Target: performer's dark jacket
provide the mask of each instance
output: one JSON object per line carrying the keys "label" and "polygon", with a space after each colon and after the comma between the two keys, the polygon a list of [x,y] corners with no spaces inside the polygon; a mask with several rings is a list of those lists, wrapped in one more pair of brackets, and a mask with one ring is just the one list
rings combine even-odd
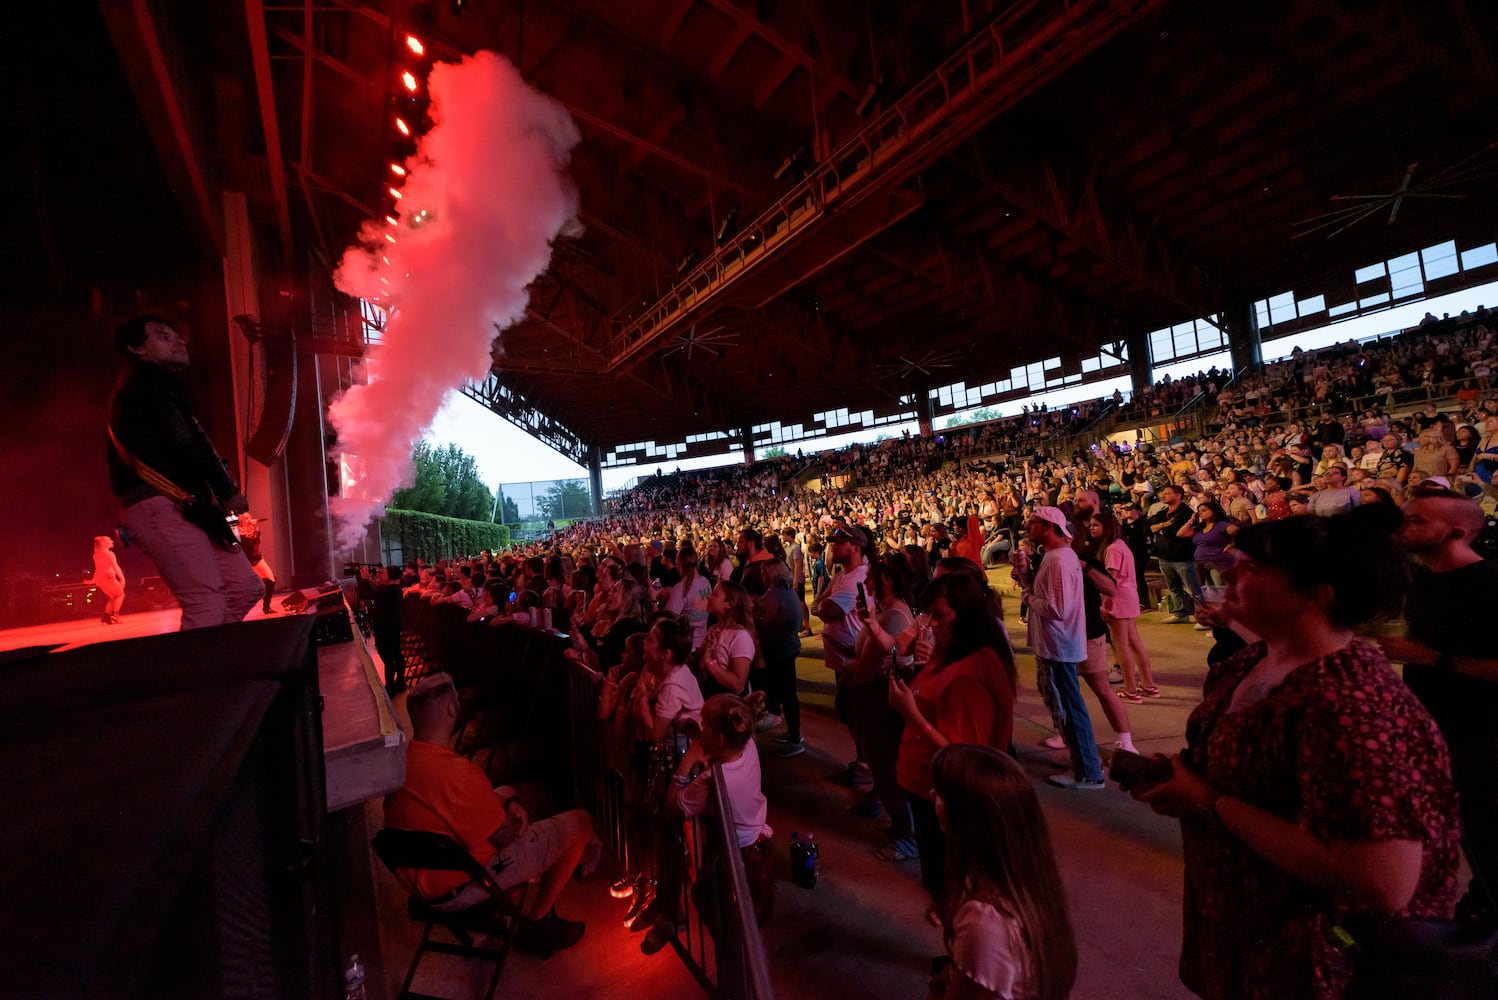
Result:
{"label": "performer's dark jacket", "polygon": [[[239,487],[196,418],[188,385],[176,373],[152,361],[134,361],[117,389],[111,404],[110,425],[116,437],[139,461],[194,495],[209,490],[220,500],[226,502],[239,495]],[[145,482],[119,457],[112,441],[106,445],[112,491],[125,507],[161,494]]]}

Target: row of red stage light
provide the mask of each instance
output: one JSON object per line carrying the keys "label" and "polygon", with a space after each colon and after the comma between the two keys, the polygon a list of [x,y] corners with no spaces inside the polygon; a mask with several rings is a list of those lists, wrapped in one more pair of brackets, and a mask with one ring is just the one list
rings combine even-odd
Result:
{"label": "row of red stage light", "polygon": [[[419,123],[415,113],[402,113],[406,104],[419,113],[422,83],[417,71],[423,69],[426,56],[426,46],[417,35],[407,33],[404,37],[403,56],[411,61],[399,74],[400,85],[404,93],[397,101],[392,123],[399,136],[396,140],[397,148],[404,149],[409,141],[414,140]],[[403,194],[397,185],[392,183],[387,189],[390,200],[385,219],[392,227],[399,225],[398,206]],[[389,162],[389,171],[395,178],[402,179],[407,176],[407,169],[398,158]],[[385,233],[387,242],[396,243],[396,238],[392,233]]]}

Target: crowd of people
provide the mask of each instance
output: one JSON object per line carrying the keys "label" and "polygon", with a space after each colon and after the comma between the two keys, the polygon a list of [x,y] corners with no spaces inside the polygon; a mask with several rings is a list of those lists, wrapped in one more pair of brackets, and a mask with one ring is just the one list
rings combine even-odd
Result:
{"label": "crowd of people", "polygon": [[[1357,938],[1369,917],[1493,919],[1498,852],[1498,790],[1491,765],[1498,747],[1498,661],[1485,634],[1485,612],[1498,604],[1498,565],[1483,556],[1498,490],[1498,396],[1483,395],[1495,341],[1485,314],[1422,327],[1386,343],[1304,353],[1223,385],[1207,372],[1187,390],[1211,394],[1212,433],[1156,446],[1140,438],[1052,454],[1044,436],[1087,427],[1108,406],[1046,411],[937,438],[901,438],[820,459],[825,489],[798,489],[804,457],[735,470],[651,477],[606,518],[575,525],[540,543],[408,571],[403,584],[418,598],[466,605],[477,628],[538,610],[573,638],[569,659],[597,684],[599,716],[624,737],[637,783],[631,858],[646,859],[615,885],[649,951],[665,945],[681,918],[662,857],[680,856],[680,820],[709,808],[705,784],[722,774],[760,920],[774,913],[761,750],[790,758],[805,752],[794,664],[809,634],[836,676],[836,710],[857,751],[843,778],[869,789],[862,808],[890,815],[890,838],[877,853],[892,864],[918,860],[932,924],[942,928],[949,953],[931,988],[955,996],[1066,997],[1076,976],[1077,945],[1030,776],[1014,759],[1014,706],[1020,690],[1017,649],[1027,650],[1069,770],[1047,780],[1077,793],[1105,788],[1105,754],[1133,797],[1182,822],[1187,878],[1181,980],[1202,997],[1346,996],[1363,968],[1338,936]],[[1211,634],[1210,671],[1179,756],[1146,760],[1134,754],[1128,708],[1160,696],[1137,621],[1146,613]],[[1410,408],[1363,397],[1444,382],[1464,391]],[[1010,641],[995,582],[1019,591],[1025,643]],[[573,933],[538,913],[535,934],[552,947]],[[1094,733],[1086,689],[1115,734],[1111,744]],[[1456,883],[1461,848],[1474,877],[1463,893]]]}

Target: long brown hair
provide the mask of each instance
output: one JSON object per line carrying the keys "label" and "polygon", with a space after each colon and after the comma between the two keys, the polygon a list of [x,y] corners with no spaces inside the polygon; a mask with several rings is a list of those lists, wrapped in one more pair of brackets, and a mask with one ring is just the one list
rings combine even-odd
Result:
{"label": "long brown hair", "polygon": [[[1077,949],[1065,891],[1057,868],[1046,823],[1027,773],[1006,753],[983,745],[951,744],[939,750],[933,760],[933,786],[945,809],[947,835],[946,879],[948,906],[954,911],[964,901],[978,899],[1018,923],[1034,978],[1035,1000],[1063,1000],[1070,995],[1077,973]],[[949,948],[952,938],[949,920],[946,935]]]}

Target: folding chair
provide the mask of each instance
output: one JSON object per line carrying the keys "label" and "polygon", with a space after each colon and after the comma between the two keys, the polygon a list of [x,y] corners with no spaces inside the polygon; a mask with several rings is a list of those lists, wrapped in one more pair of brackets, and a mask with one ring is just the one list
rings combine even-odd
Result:
{"label": "folding chair", "polygon": [[[409,918],[424,925],[422,936],[399,992],[397,1000],[444,1000],[429,994],[413,992],[410,988],[423,955],[430,952],[472,958],[493,963],[494,970],[484,997],[492,999],[521,918],[525,887],[521,886],[521,899],[515,900],[497,883],[492,873],[475,859],[459,842],[446,834],[388,828],[378,832],[371,843],[377,855],[407,889],[413,889],[402,872],[413,869],[463,872],[488,891],[489,899],[464,911],[449,912],[434,908],[412,890],[408,900]],[[440,926],[457,939],[457,944],[433,939],[433,929]],[[475,939],[489,934],[500,939],[496,947],[481,946]]]}

